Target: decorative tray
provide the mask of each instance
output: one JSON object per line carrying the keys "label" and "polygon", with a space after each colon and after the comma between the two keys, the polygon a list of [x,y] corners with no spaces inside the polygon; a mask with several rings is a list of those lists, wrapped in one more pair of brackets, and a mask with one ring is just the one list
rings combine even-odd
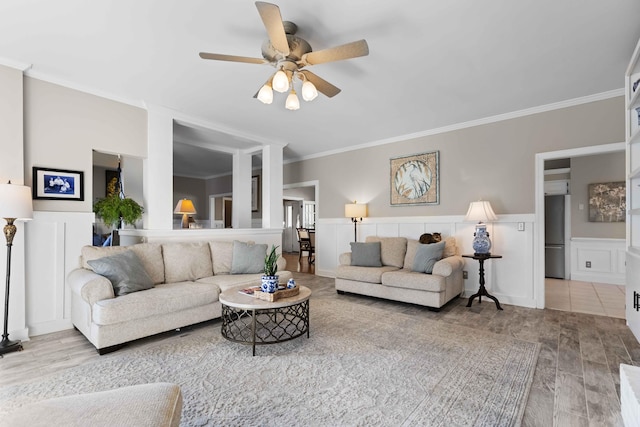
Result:
{"label": "decorative tray", "polygon": [[263,292],[259,290],[253,292],[254,297],[263,300],[272,302],[280,299],[294,296],[299,294],[299,287],[297,286],[294,288],[278,290],[273,293]]}

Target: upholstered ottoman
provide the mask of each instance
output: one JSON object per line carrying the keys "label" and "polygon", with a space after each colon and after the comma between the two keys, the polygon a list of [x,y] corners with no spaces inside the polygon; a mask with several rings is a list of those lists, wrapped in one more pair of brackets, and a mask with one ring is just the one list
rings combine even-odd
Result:
{"label": "upholstered ottoman", "polygon": [[167,383],[152,383],[86,394],[73,395],[45,400],[24,406],[8,415],[0,424],[14,427],[61,426],[69,427],[74,426],[111,427],[118,426],[157,427],[164,426],[177,427],[180,422],[182,406],[182,395],[178,385]]}

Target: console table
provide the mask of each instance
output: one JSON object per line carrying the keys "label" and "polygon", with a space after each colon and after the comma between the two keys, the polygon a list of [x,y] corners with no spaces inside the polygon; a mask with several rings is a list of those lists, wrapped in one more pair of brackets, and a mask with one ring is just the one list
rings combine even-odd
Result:
{"label": "console table", "polygon": [[462,255],[462,257],[467,258],[471,258],[479,261],[479,282],[480,286],[478,292],[470,297],[468,302],[467,307],[471,307],[474,298],[478,297],[478,298],[480,304],[482,296],[485,296],[494,301],[498,310],[503,310],[497,298],[493,296],[488,293],[485,287],[484,266],[484,261],[488,259],[495,259],[502,258],[502,255],[482,254],[470,254],[468,255]]}

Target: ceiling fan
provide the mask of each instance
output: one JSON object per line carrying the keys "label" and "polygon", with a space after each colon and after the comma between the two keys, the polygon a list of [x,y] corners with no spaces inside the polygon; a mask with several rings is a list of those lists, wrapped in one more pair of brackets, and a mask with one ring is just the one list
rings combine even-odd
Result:
{"label": "ceiling fan", "polygon": [[285,105],[287,109],[294,110],[299,109],[300,104],[293,86],[294,77],[302,81],[302,96],[305,101],[311,101],[318,95],[318,91],[331,98],[336,95],[342,90],[304,68],[313,65],[359,57],[368,55],[369,51],[365,39],[314,52],[307,41],[295,35],[298,26],[292,22],[282,20],[279,7],[274,4],[257,1],[256,6],[266,29],[269,39],[262,44],[262,58],[257,58],[202,52],[198,55],[203,59],[259,64],[269,64],[274,66],[277,70],[253,97],[266,104],[271,104],[273,100],[273,90],[283,93],[290,91]]}

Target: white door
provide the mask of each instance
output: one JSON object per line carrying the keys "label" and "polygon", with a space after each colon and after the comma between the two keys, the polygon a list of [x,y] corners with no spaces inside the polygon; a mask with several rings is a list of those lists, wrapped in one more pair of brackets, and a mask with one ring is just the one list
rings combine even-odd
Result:
{"label": "white door", "polygon": [[300,226],[301,222],[300,217],[302,201],[284,200],[284,219],[283,242],[283,246],[282,250],[285,252],[298,252],[299,247],[296,228]]}

